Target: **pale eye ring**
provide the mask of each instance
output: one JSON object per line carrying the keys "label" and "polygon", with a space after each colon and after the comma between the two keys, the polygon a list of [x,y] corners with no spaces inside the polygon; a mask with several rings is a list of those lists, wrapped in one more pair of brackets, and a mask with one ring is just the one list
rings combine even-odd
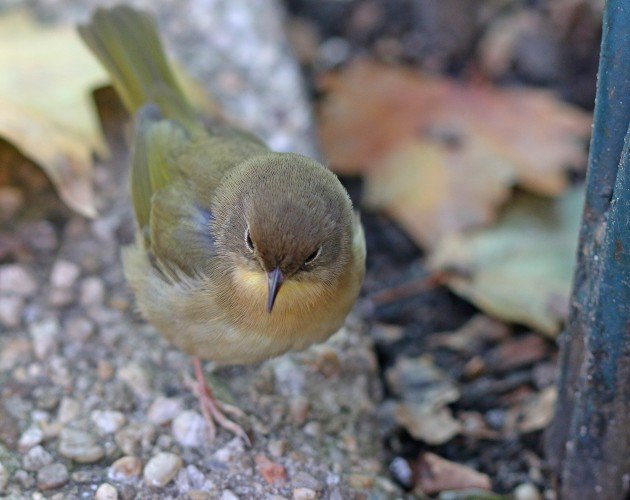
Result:
{"label": "pale eye ring", "polygon": [[320,255],[322,250],[322,246],[320,246],[314,251],[305,259],[304,264],[310,264],[314,262]]}
{"label": "pale eye ring", "polygon": [[255,249],[254,244],[251,237],[249,227],[247,227],[245,233],[245,243],[247,248],[250,252],[254,252]]}

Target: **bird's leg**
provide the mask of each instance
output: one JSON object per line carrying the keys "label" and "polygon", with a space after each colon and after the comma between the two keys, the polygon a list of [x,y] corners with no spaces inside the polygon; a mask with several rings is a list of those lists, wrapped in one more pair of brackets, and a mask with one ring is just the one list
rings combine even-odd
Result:
{"label": "bird's leg", "polygon": [[193,388],[197,395],[203,415],[209,426],[211,439],[214,439],[216,432],[216,425],[223,427],[239,437],[247,444],[251,445],[250,438],[242,427],[226,417],[226,413],[234,417],[241,418],[246,418],[245,413],[235,406],[220,402],[216,397],[213,390],[208,384],[203,373],[201,360],[197,357],[193,357],[194,368],[197,381]]}

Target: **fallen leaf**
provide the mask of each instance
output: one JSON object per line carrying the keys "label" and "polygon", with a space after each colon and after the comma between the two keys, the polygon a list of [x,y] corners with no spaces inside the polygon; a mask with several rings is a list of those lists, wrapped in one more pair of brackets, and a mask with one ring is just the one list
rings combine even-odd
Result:
{"label": "fallen leaf", "polygon": [[431,335],[428,340],[428,345],[433,348],[443,347],[469,355],[471,355],[482,350],[485,345],[504,340],[510,335],[510,328],[506,323],[487,316],[482,314],[477,314],[457,330],[453,332],[442,332]]}
{"label": "fallen leaf", "polygon": [[489,428],[484,418],[480,413],[471,411],[464,411],[459,413],[458,418],[461,423],[461,431],[462,435],[476,439],[497,440],[501,439],[501,434],[497,431]]}
{"label": "fallen leaf", "polygon": [[422,403],[404,402],[397,405],[394,414],[397,423],[406,429],[411,436],[430,445],[439,445],[447,442],[460,433],[462,429],[460,422],[454,418],[449,407]]}
{"label": "fallen leaf", "polygon": [[516,185],[542,195],[555,196],[564,192],[569,184],[569,169],[582,170],[586,165],[586,139],[590,131],[591,115],[558,100],[550,92],[528,89],[502,89],[486,86],[463,85],[450,80],[360,60],[341,73],[328,75],[321,84],[327,95],[321,109],[321,134],[324,147],[333,169],[342,174],[364,175],[366,188],[365,201],[369,207],[385,211],[396,220],[424,247],[432,248],[446,235],[485,225],[493,221],[497,211],[511,195],[511,189]]}
{"label": "fallen leaf", "polygon": [[546,428],[550,423],[553,418],[557,399],[557,389],[554,387],[549,387],[534,395],[522,406],[515,407],[510,410],[507,418],[506,427],[509,431],[513,429],[520,433],[528,433],[540,430]]}
{"label": "fallen leaf", "polygon": [[584,192],[575,188],[558,200],[546,199],[523,193],[516,196],[495,227],[447,237],[435,250],[429,260],[429,267],[445,273],[446,284],[455,292],[471,301],[485,312],[505,320],[523,324],[550,335],[557,334],[566,316]]}
{"label": "fallen leaf", "polygon": [[415,489],[427,495],[431,495],[448,490],[456,490],[474,488],[485,490],[491,490],[491,485],[490,478],[486,475],[458,463],[452,462],[430,452],[424,452],[413,465],[415,484]]}
{"label": "fallen leaf", "polygon": [[0,97],[0,136],[15,147],[19,152],[42,168],[56,187],[62,199],[73,209],[86,217],[94,217],[96,213],[92,183],[92,149],[77,136],[67,132],[36,111],[22,107]]}
{"label": "fallen leaf", "polygon": [[493,372],[504,372],[518,369],[535,363],[543,359],[548,356],[550,351],[547,341],[540,336],[534,333],[530,333],[524,336],[507,340],[499,345],[488,351],[484,356],[485,365],[488,371]]}
{"label": "fallen leaf", "polygon": [[386,370],[386,378],[391,391],[406,401],[417,403],[429,403],[433,405],[445,405],[457,401],[460,396],[459,390],[449,377],[435,365],[429,355],[412,358],[402,357],[398,358],[394,366]]}
{"label": "fallen leaf", "polygon": [[73,26],[45,26],[37,23],[22,10],[15,10],[0,17],[0,113],[0,136],[16,147],[24,156],[35,162],[46,171],[66,203],[81,214],[93,217],[96,213],[92,188],[92,152],[97,151],[103,153],[104,147],[92,107],[90,91],[93,86],[105,80],[105,73],[80,41]]}
{"label": "fallen leaf", "polygon": [[453,416],[448,404],[458,400],[460,396],[459,390],[446,374],[437,368],[429,357],[424,356],[416,358],[399,358],[394,366],[386,371],[388,386],[393,393],[401,397],[403,401],[397,404],[394,411],[395,420],[401,425],[415,438],[432,445],[437,445],[447,442],[461,431],[461,425]]}
{"label": "fallen leaf", "polygon": [[283,466],[272,461],[269,458],[262,454],[257,454],[255,457],[255,462],[259,472],[268,484],[281,484],[287,481],[287,477],[286,471]]}

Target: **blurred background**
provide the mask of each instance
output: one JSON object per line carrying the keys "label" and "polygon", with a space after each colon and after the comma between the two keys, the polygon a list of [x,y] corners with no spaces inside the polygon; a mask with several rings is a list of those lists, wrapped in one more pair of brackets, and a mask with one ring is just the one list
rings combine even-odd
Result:
{"label": "blurred background", "polygon": [[[355,389],[355,407],[368,400],[362,417],[352,416],[355,446],[340,444],[344,461],[354,457],[365,466],[348,485],[338,487],[343,498],[373,489],[386,498],[413,491],[418,497],[474,487],[489,491],[475,498],[501,498],[495,494],[513,494],[520,499],[554,498],[542,448],[542,433],[552,418],[555,399],[556,341],[566,319],[582,204],[604,0],[296,0],[276,1],[162,0],[129,2],[154,12],[169,52],[177,61],[182,81],[200,109],[259,134],[273,148],[318,156],[340,176],[362,214],[368,246],[368,272],[362,296],[351,321],[373,362],[346,370],[354,348],[342,343],[313,364],[325,393],[343,380],[349,390],[366,377],[370,389]],[[73,24],[85,20],[94,7],[111,2],[62,0],[4,1],[0,3],[0,376],[6,425],[0,424],[0,463],[7,472],[4,486],[0,467],[0,492],[81,488],[69,455],[42,449],[67,470],[49,484],[14,457],[28,430],[59,421],[60,404],[90,394],[99,396],[76,411],[93,428],[93,413],[110,404],[130,423],[132,411],[146,411],[152,398],[171,398],[180,391],[163,380],[143,389],[134,366],[179,368],[184,362],[161,343],[141,356],[125,332],[141,329],[148,342],[158,342],[136,316],[118,264],[118,247],[132,240],[133,228],[126,188],[129,123],[104,74],[74,34]],[[303,395],[285,412],[298,429],[312,421],[324,429],[345,407],[323,407],[311,418],[298,416]],[[87,484],[99,485],[108,472],[102,461],[120,455],[118,438],[102,448]],[[208,488],[194,487],[188,468],[169,493]],[[334,487],[324,482],[305,487],[328,499]],[[263,403],[236,381],[229,389]],[[129,404],[115,403],[117,390],[129,392]],[[367,466],[368,441],[378,449]],[[129,488],[118,491],[125,497],[145,490]],[[276,484],[274,492],[284,495],[291,488]],[[97,370],[96,380],[76,371]],[[290,471],[289,458],[275,459]],[[384,477],[382,484],[364,478]],[[86,362],[72,366],[73,356]],[[151,446],[137,453],[151,455]]]}

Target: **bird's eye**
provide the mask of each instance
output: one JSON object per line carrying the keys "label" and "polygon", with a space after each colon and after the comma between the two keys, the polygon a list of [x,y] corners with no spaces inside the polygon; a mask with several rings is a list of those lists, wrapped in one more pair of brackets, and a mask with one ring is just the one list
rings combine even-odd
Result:
{"label": "bird's eye", "polygon": [[254,244],[251,238],[249,228],[247,228],[245,234],[245,242],[247,247],[250,252],[253,252],[254,250]]}
{"label": "bird's eye", "polygon": [[320,246],[308,256],[304,262],[306,264],[310,264],[318,258],[321,252],[322,248],[321,246]]}

